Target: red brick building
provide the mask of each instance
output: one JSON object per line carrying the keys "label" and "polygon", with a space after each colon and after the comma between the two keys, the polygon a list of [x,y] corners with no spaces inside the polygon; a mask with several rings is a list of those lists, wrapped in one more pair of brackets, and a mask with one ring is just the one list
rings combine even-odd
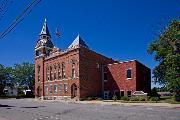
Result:
{"label": "red brick building", "polygon": [[66,50],[62,51],[54,46],[51,40],[51,36],[48,29],[47,22],[45,21],[41,32],[35,48],[35,93],[36,97],[40,97],[44,99],[58,99],[71,98],[82,99],[91,96],[95,96],[99,97],[108,98],[113,94],[122,95],[120,96],[131,94],[135,91],[139,91],[150,92],[151,87],[150,69],[146,67],[137,61],[121,62],[115,61],[111,58],[106,57],[91,50],[89,48],[79,35],[77,37],[72,43]]}

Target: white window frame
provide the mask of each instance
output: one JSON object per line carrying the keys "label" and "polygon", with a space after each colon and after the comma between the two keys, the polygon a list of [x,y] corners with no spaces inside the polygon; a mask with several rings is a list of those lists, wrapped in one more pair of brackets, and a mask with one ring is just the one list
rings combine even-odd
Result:
{"label": "white window frame", "polygon": [[63,84],[59,84],[59,91],[62,92],[63,90]]}
{"label": "white window frame", "polygon": [[45,85],[45,94],[47,95],[49,91],[48,90],[48,85]]}
{"label": "white window frame", "polygon": [[51,95],[53,93],[53,89],[52,91],[53,87],[51,83],[50,86],[50,91],[49,91]]}
{"label": "white window frame", "polygon": [[[58,85],[56,84],[54,84],[54,93],[57,94],[58,92]],[[56,90],[55,88],[56,85]]]}
{"label": "white window frame", "polygon": [[[64,83],[64,93],[67,93],[68,91],[68,84],[66,83]],[[65,87],[65,85],[66,85],[66,86]]]}

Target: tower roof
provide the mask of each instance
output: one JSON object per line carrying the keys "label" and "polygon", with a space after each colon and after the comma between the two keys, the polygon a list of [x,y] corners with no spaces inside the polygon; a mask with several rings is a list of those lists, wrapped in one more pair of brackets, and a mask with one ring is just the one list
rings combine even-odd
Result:
{"label": "tower roof", "polygon": [[89,48],[86,44],[82,39],[78,33],[78,36],[76,38],[68,48],[71,49],[69,48],[73,48],[77,46],[81,46],[87,48]]}
{"label": "tower roof", "polygon": [[47,23],[46,19],[45,18],[44,22],[40,35],[46,35],[50,36],[50,35]]}
{"label": "tower roof", "polygon": [[54,46],[51,40],[51,36],[49,32],[46,19],[45,19],[42,30],[41,31],[40,35],[35,48],[42,47],[43,46],[44,47],[53,48]]}

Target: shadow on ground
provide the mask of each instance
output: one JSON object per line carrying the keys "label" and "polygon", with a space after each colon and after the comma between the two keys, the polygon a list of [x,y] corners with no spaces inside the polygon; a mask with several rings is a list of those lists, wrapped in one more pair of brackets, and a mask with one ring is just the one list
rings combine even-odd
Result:
{"label": "shadow on ground", "polygon": [[0,107],[16,107],[14,106],[4,105],[0,104]]}
{"label": "shadow on ground", "polygon": [[22,108],[28,108],[26,109],[31,108],[37,108],[46,107],[44,106],[35,106],[33,107],[19,107]]}

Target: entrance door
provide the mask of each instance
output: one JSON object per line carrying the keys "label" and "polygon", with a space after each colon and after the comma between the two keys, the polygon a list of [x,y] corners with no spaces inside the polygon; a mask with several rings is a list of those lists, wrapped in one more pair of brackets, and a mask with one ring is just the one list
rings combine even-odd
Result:
{"label": "entrance door", "polygon": [[75,83],[71,85],[71,97],[73,98],[77,96],[77,85]]}

